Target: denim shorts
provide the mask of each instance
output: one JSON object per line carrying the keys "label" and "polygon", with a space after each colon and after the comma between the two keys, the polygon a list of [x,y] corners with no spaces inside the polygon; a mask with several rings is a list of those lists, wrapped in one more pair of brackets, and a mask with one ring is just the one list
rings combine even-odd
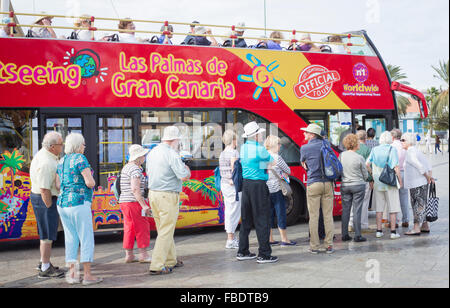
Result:
{"label": "denim shorts", "polygon": [[56,203],[58,197],[52,197],[52,206],[49,208],[47,208],[40,194],[31,193],[30,199],[32,204],[37,223],[38,233],[41,240],[48,240],[55,241],[57,240],[57,236],[59,221],[59,216]]}
{"label": "denim shorts", "polygon": [[[285,198],[280,190],[279,192],[273,193],[270,194],[271,206],[272,215],[271,216],[272,228],[276,228],[278,226],[279,229],[285,230],[287,226],[287,225],[286,203]],[[277,220],[277,222],[275,222],[275,217]]]}

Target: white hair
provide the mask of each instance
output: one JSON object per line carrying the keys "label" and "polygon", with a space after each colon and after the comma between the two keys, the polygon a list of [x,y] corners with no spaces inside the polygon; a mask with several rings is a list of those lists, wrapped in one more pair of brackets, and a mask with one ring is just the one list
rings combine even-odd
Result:
{"label": "white hair", "polygon": [[226,130],[223,135],[222,140],[225,145],[226,146],[231,145],[234,139],[235,140],[237,138],[236,135],[233,130]]}
{"label": "white hair", "polygon": [[50,150],[50,147],[53,145],[58,144],[61,139],[62,141],[62,135],[59,133],[55,131],[51,131],[46,134],[45,135],[43,139],[42,146],[44,148],[48,150]]}
{"label": "white hair", "polygon": [[84,137],[81,134],[77,133],[70,133],[66,138],[65,143],[65,147],[64,151],[66,155],[67,154],[76,153],[84,143],[85,141]]}
{"label": "white hair", "polygon": [[382,144],[391,144],[393,142],[393,138],[390,132],[388,131],[384,131],[380,136],[379,143]]}
{"label": "white hair", "polygon": [[404,139],[406,143],[412,146],[416,145],[417,137],[412,133],[406,133],[402,135],[401,139]]}

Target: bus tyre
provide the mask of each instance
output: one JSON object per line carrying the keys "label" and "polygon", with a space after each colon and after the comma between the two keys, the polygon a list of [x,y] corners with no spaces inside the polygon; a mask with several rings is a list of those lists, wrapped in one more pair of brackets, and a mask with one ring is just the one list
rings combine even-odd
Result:
{"label": "bus tyre", "polygon": [[305,194],[302,188],[295,182],[291,181],[291,187],[293,192],[291,196],[285,197],[286,201],[287,223],[288,227],[289,226],[294,224],[307,213],[305,198]]}

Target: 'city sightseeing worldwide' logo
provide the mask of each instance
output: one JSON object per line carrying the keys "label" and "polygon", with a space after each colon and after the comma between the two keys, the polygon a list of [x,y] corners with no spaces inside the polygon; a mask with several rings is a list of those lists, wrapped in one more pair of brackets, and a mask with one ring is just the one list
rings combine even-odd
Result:
{"label": "'city sightseeing worldwide' logo", "polygon": [[362,63],[358,63],[354,65],[353,70],[353,75],[356,81],[360,83],[363,83],[368,79],[369,75],[369,71],[366,65]]}
{"label": "'city sightseeing worldwide' logo", "polygon": [[97,53],[90,49],[82,49],[75,53],[73,48],[71,51],[67,51],[64,59],[69,61],[67,61],[62,64],[66,65],[71,64],[78,65],[81,69],[81,77],[86,79],[88,78],[95,77],[95,82],[98,83],[99,77],[101,81],[104,82],[103,76],[107,76],[106,70],[109,70],[105,66],[103,69],[100,65],[100,58]]}
{"label": "'city sightseeing worldwide' logo", "polygon": [[318,100],[323,98],[327,96],[331,91],[334,83],[340,80],[340,74],[336,71],[331,71],[324,67],[319,65],[310,65],[301,72],[299,76],[299,82],[294,87],[294,92],[296,96],[300,99],[306,97],[313,100]]}

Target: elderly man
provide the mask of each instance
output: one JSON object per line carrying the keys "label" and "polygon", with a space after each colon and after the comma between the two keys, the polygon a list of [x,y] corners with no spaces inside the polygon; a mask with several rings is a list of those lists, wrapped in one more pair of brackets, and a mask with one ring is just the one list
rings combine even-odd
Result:
{"label": "elderly man", "polygon": [[270,245],[270,223],[271,211],[270,194],[266,183],[268,179],[267,169],[269,164],[273,162],[273,158],[261,143],[264,141],[263,133],[266,129],[261,129],[257,123],[253,121],[245,125],[243,138],[247,138],[247,141],[241,146],[240,154],[243,176],[243,181],[241,207],[241,214],[242,222],[239,234],[239,249],[236,258],[240,261],[253,259],[257,256],[249,251],[249,234],[253,225],[255,226],[259,247],[259,253],[256,261],[260,264],[278,262],[278,257],[271,255],[272,251]]}
{"label": "elderly man", "polygon": [[63,140],[61,134],[54,132],[49,132],[44,137],[41,150],[34,156],[30,166],[31,194],[31,200],[37,223],[38,231],[40,238],[40,245],[41,261],[39,265],[39,278],[60,277],[64,275],[64,272],[53,266],[50,262],[52,244],[57,238],[57,233],[59,222],[59,217],[56,203],[59,192],[56,187],[55,181],[58,162],[58,157],[63,149]]}
{"label": "elderly man", "polygon": [[190,169],[182,161],[178,152],[178,148],[181,137],[179,129],[174,126],[169,126],[164,129],[162,143],[154,148],[147,156],[147,169],[150,206],[151,206],[158,234],[153,251],[150,269],[150,275],[156,275],[167,274],[171,273],[174,267],[179,267],[183,265],[182,261],[177,260],[174,238],[174,233],[179,212],[179,195],[182,190],[182,182],[188,180],[190,176]]}
{"label": "elderly man", "polygon": [[195,43],[195,28],[198,23],[199,25],[199,22],[197,21],[193,21],[190,25],[190,31],[188,35],[186,36],[184,40],[181,44],[190,45],[194,45]]}
{"label": "elderly man", "polygon": [[315,124],[310,124],[307,128],[303,128],[305,139],[309,142],[300,148],[301,151],[300,162],[307,172],[307,202],[310,218],[309,222],[310,234],[310,253],[315,254],[320,253],[320,241],[318,232],[319,214],[321,208],[323,212],[325,229],[325,252],[329,254],[334,252],[333,245],[334,230],[333,217],[333,183],[325,178],[323,175],[321,160],[321,149],[323,142],[321,135],[321,127]]}

